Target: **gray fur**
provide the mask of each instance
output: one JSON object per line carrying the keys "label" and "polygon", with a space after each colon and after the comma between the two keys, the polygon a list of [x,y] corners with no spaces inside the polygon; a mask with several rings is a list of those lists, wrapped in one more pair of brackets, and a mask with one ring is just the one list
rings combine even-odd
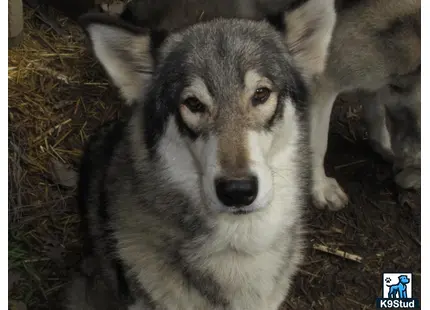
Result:
{"label": "gray fur", "polygon": [[421,120],[420,76],[414,73],[413,75],[403,76],[395,81],[397,83],[388,85],[376,92],[364,94],[362,92],[359,98],[364,102],[365,114],[369,129],[369,138],[375,150],[379,153],[387,160],[393,163],[396,174],[395,182],[401,187],[408,189],[419,189],[421,177]]}
{"label": "gray fur", "polygon": [[[369,129],[370,134],[385,131],[385,108],[379,108],[375,98],[387,93],[385,89],[412,74],[420,64],[420,0],[397,1],[393,0],[336,0],[336,7],[338,18],[327,61],[311,62],[312,58],[306,57],[309,61],[301,64],[319,69],[317,73],[322,73],[327,65],[326,71],[314,80],[312,88],[314,102],[312,128],[312,145],[314,156],[314,178],[313,200],[315,205],[320,208],[327,207],[332,210],[340,209],[347,204],[348,198],[335,179],[326,177],[323,165],[327,145],[328,125],[333,103],[339,93],[359,90],[366,94],[363,103],[368,114],[367,119],[373,122]],[[296,40],[289,33],[297,24],[302,30],[301,15],[293,12],[303,12],[303,6],[316,13],[322,8],[316,1],[260,0],[208,1],[171,0],[157,1],[135,0],[130,3],[129,9],[133,16],[136,24],[163,31],[170,32],[204,20],[210,20],[216,17],[239,17],[259,20],[267,18],[286,34],[285,39],[294,52],[294,44],[287,40]],[[389,140],[398,141],[397,151],[389,150],[396,162],[402,162],[400,170],[405,169],[406,178],[413,179],[414,188],[420,187],[420,181],[415,172],[410,176],[408,171],[417,171],[404,166],[406,162],[416,161],[416,154],[406,150],[415,150],[420,148],[418,136],[409,130],[414,147],[400,138],[406,134],[400,134],[401,128],[395,129],[395,123],[392,131],[388,132]],[[411,82],[417,85],[410,87],[410,95],[390,93],[386,100],[397,102],[404,108],[414,110],[414,103],[408,103],[407,96],[416,98],[421,82]],[[298,39],[321,29],[308,22],[308,28],[301,33],[294,31],[298,35]],[[325,50],[325,46],[311,45],[306,51]],[[275,18],[287,10],[291,13],[284,16],[283,23]],[[373,147],[379,152],[385,152],[374,141],[375,136],[371,141]],[[402,187],[407,183],[401,181],[397,183]],[[396,131],[399,137],[391,137]],[[377,121],[381,112],[384,116]],[[316,19],[314,25],[321,25]],[[326,40],[332,40],[330,35]],[[301,71],[307,71],[306,67]]]}
{"label": "gray fur", "polygon": [[[415,181],[398,182],[400,186],[416,187],[420,182],[415,169],[421,152],[415,153],[420,147],[418,130],[408,130],[409,126],[415,128],[420,115],[415,113],[416,106],[420,104],[420,71],[421,57],[420,53],[421,43],[420,33],[421,21],[421,5],[419,0],[398,1],[392,0],[359,0],[357,1],[338,1],[338,16],[327,60],[325,72],[314,79],[312,95],[313,106],[311,113],[312,123],[311,142],[313,150],[314,181],[313,194],[314,205],[321,208],[327,207],[332,210],[338,210],[347,204],[348,198],[335,179],[326,176],[323,164],[327,146],[328,126],[333,103],[339,93],[361,90],[362,104],[367,111],[367,118],[372,124],[369,129],[373,140],[378,140],[383,136],[387,136],[394,148],[383,153],[387,159],[390,152],[397,163],[401,163],[399,169],[405,169],[406,179],[411,178]],[[391,128],[386,131],[386,107],[391,111],[390,116],[396,118],[403,114],[404,109],[411,111],[409,119],[391,123]],[[386,91],[396,85],[403,89],[402,93]],[[402,138],[411,135],[407,140]],[[408,175],[410,171],[414,171],[412,175]],[[381,152],[381,147],[375,146]],[[386,141],[382,144],[388,145]]]}
{"label": "gray fur", "polygon": [[[288,292],[302,255],[302,210],[307,202],[309,171],[307,92],[305,78],[313,75],[319,69],[306,66],[306,62],[324,59],[326,51],[320,49],[314,52],[307,47],[327,38],[317,32],[293,43],[288,49],[279,34],[267,23],[242,20],[217,20],[192,26],[172,35],[163,43],[155,61],[148,50],[149,35],[107,18],[91,16],[83,22],[91,40],[94,52],[126,99],[133,103],[131,117],[96,134],[89,143],[82,162],[80,178],[80,204],[89,243],[88,257],[95,260],[97,273],[104,281],[101,289],[84,274],[74,281],[67,296],[90,296],[86,298],[69,299],[69,310],[84,307],[91,309],[105,309],[91,302],[101,300],[106,292],[124,309],[238,310],[277,310]],[[211,187],[217,175],[240,177],[251,170],[258,176],[259,192],[255,203],[241,214],[236,214],[211,196]],[[222,164],[214,158],[227,151],[234,153],[241,148],[245,150],[246,171],[222,170]],[[191,115],[181,101],[190,86],[211,113]],[[263,107],[250,105],[247,95],[263,82],[273,91]],[[330,32],[334,23],[334,13],[329,9],[320,11],[319,22]],[[304,11],[302,24],[305,29],[315,20],[313,12]],[[149,79],[139,68],[154,63]],[[298,39],[303,29],[297,28],[290,34]],[[241,161],[235,161],[231,167],[243,166]],[[229,143],[217,144],[220,139],[228,139]]]}

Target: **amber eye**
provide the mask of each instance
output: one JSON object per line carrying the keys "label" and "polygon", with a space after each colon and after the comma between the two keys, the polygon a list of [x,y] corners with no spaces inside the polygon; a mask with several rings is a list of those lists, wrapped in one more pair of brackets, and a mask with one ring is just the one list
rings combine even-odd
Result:
{"label": "amber eye", "polygon": [[205,112],[206,108],[205,105],[200,102],[197,98],[193,97],[188,97],[190,98],[185,99],[182,104],[186,106],[192,113],[201,113]]}
{"label": "amber eye", "polygon": [[262,87],[264,88],[258,88],[255,92],[252,98],[252,102],[254,106],[265,103],[268,99],[270,96],[271,92],[268,88]]}

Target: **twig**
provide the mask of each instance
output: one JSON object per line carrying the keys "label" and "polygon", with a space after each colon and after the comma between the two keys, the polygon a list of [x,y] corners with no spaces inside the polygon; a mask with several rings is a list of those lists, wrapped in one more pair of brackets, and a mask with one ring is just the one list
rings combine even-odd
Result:
{"label": "twig", "polygon": [[313,273],[307,271],[303,269],[298,269],[298,273],[299,271],[300,273],[308,275],[314,277],[319,278],[321,277]]}
{"label": "twig", "polygon": [[40,67],[35,68],[35,69],[49,74],[55,78],[67,84],[69,84],[71,83],[73,78],[70,77],[54,69],[40,66]]}
{"label": "twig", "polygon": [[343,234],[345,233],[342,229],[335,227],[331,227],[330,230],[335,233]]}
{"label": "twig", "polygon": [[56,130],[60,128],[61,128],[61,126],[65,125],[72,121],[70,118],[57,125],[53,127],[52,127],[48,130],[34,139],[34,143],[36,143],[40,141],[40,140],[44,138],[48,135],[50,135]]}
{"label": "twig", "polygon": [[27,259],[23,260],[24,263],[36,263],[45,261],[49,261],[51,260],[50,258],[46,258],[42,257],[43,258],[39,258]]}
{"label": "twig", "polygon": [[341,169],[351,166],[362,163],[366,162],[366,160],[358,160],[356,161],[340,165],[334,166],[335,170]]}
{"label": "twig", "polygon": [[363,258],[362,257],[355,254],[353,254],[340,250],[332,248],[329,247],[324,245],[318,244],[313,244],[313,248],[316,250],[327,253],[331,254],[350,260],[360,263],[361,263]]}

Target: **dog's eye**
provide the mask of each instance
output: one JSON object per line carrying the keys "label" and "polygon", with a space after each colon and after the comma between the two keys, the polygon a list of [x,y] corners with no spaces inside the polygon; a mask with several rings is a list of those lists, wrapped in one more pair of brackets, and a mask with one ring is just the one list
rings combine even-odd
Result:
{"label": "dog's eye", "polygon": [[193,97],[188,97],[190,98],[185,99],[182,104],[186,106],[192,113],[201,113],[205,112],[206,108],[205,105],[200,102],[197,98]]}
{"label": "dog's eye", "polygon": [[265,87],[261,88],[258,88],[255,92],[252,98],[252,103],[254,106],[265,103],[268,99],[270,96],[271,92],[272,91]]}

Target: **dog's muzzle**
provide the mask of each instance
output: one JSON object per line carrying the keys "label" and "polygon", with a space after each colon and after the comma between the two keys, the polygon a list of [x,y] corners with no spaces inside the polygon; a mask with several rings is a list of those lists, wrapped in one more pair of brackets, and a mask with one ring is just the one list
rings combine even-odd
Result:
{"label": "dog's muzzle", "polygon": [[215,180],[215,187],[217,196],[220,201],[226,206],[230,208],[239,209],[248,206],[252,204],[256,198],[258,194],[258,181],[257,177],[251,175],[247,177],[238,179],[234,178],[220,177]]}

